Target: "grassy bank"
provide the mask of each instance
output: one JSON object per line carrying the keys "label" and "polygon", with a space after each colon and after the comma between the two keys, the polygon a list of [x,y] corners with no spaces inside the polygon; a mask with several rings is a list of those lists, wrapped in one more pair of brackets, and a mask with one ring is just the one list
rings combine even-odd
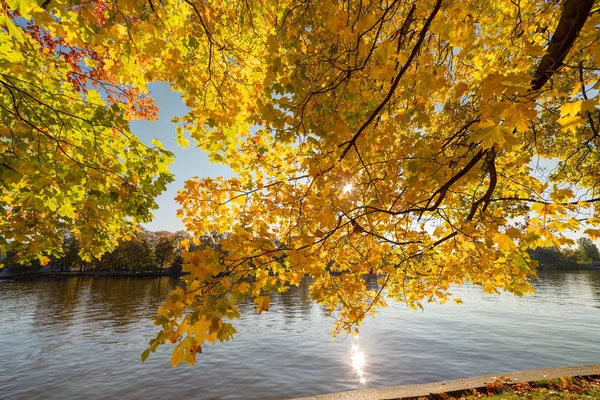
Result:
{"label": "grassy bank", "polygon": [[505,380],[501,377],[494,381],[486,383],[486,390],[452,395],[441,394],[418,398],[421,400],[437,400],[441,399],[446,400],[473,400],[477,399],[496,400],[519,400],[523,399],[538,400],[574,400],[578,399],[595,400],[600,399],[600,377],[587,377],[561,378],[539,381],[528,383],[520,383],[512,385],[508,385]]}

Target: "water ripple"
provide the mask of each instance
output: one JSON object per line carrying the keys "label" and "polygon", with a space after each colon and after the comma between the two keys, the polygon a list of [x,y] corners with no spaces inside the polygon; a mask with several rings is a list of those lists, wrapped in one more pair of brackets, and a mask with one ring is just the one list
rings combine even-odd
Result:
{"label": "water ripple", "polygon": [[[483,294],[479,288],[468,285],[455,288],[454,292],[466,304],[428,305],[424,312],[416,312],[396,303],[362,325],[359,344],[352,339],[333,343],[329,332],[332,322],[310,298],[306,283],[273,300],[270,311],[260,316],[253,314],[253,303],[241,304],[243,316],[236,326],[239,333],[234,342],[206,348],[195,368],[181,367],[172,370],[169,364],[169,349],[165,347],[143,364],[138,359],[156,329],[149,319],[177,282],[167,279],[102,279],[76,278],[58,281],[18,282],[0,280],[0,303],[4,309],[0,316],[0,397],[21,398],[163,398],[176,397],[210,399],[263,399],[306,396],[335,391],[425,382],[522,369],[600,362],[600,342],[597,338],[597,328],[600,324],[600,273],[593,271],[568,273],[544,273],[533,283],[538,294],[520,299],[509,294],[498,296]],[[361,385],[359,369],[366,383]]]}

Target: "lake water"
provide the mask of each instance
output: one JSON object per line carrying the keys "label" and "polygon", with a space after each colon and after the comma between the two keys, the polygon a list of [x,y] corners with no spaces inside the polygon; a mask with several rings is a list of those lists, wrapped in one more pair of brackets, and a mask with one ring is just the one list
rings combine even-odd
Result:
{"label": "lake water", "polygon": [[[420,383],[517,370],[579,364],[600,363],[600,270],[558,273],[544,272],[534,284],[538,294],[520,299],[508,294],[497,296],[483,294],[479,288],[471,286],[456,287],[455,293],[465,304],[427,305],[424,312],[410,310],[396,303],[362,325],[360,338],[333,342],[329,332],[332,321],[310,300],[307,283],[273,300],[270,311],[259,316],[252,313],[252,304],[243,305],[235,342],[204,347],[195,367],[170,368],[168,345],[141,364],[139,356],[156,330],[150,318],[177,281],[167,279],[107,279],[73,278],[55,281],[0,281],[0,398],[119,398],[276,399],[375,387]],[[364,356],[363,384],[353,366],[358,354]]]}

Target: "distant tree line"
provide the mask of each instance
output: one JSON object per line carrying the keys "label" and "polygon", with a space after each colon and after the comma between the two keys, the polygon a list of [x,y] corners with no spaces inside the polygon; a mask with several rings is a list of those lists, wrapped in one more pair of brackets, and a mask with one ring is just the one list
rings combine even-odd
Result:
{"label": "distant tree line", "polygon": [[595,262],[600,262],[600,254],[596,245],[589,238],[581,238],[577,240],[578,247],[574,248],[563,248],[559,249],[554,247],[539,247],[534,250],[529,250],[531,257],[539,262],[538,269],[576,269],[590,265]]}
{"label": "distant tree line", "polygon": [[[150,231],[141,227],[134,236],[119,241],[112,251],[105,253],[99,258],[90,260],[85,260],[80,257],[80,245],[73,235],[68,234],[63,237],[62,244],[63,256],[51,258],[46,267],[55,272],[76,271],[89,271],[140,272],[168,273],[172,275],[180,275],[182,268],[183,260],[181,256],[181,247],[179,243],[190,238],[186,231],[173,232],[165,231]],[[37,261],[25,266],[19,265],[16,261],[15,254],[8,253],[2,263],[6,267],[21,269],[29,268],[33,270],[42,267]]]}
{"label": "distant tree line", "polygon": [[[51,259],[47,267],[56,272],[76,271],[80,272],[89,271],[105,271],[141,273],[147,272],[166,273],[170,275],[181,275],[183,263],[181,255],[180,241],[191,239],[186,231],[171,232],[167,231],[150,231],[140,227],[137,233],[129,238],[120,240],[117,246],[111,251],[104,254],[99,258],[90,260],[83,260],[80,256],[80,245],[73,235],[67,234],[62,240],[63,256]],[[588,266],[595,262],[600,263],[600,253],[596,245],[589,238],[578,238],[576,248],[539,247],[533,250],[528,250],[532,258],[538,261],[538,269],[577,269]],[[220,249],[221,234],[214,234],[201,237],[199,244],[191,244],[189,250],[193,251],[201,248],[210,247]],[[37,270],[42,266],[37,260],[26,266],[17,263],[14,253],[9,252],[1,261],[3,267]]]}

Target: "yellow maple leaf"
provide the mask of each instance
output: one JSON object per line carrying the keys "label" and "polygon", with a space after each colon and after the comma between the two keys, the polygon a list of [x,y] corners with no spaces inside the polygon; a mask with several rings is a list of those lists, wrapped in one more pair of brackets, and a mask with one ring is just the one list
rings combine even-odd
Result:
{"label": "yellow maple leaf", "polygon": [[562,119],[567,116],[574,116],[578,114],[582,107],[582,101],[577,101],[575,102],[567,103],[563,104],[560,108],[561,118]]}
{"label": "yellow maple leaf", "polygon": [[557,120],[557,122],[562,126],[561,131],[575,133],[578,127],[579,127],[584,124],[585,120],[583,118],[576,116],[567,116]]}
{"label": "yellow maple leaf", "polygon": [[513,104],[508,108],[502,112],[502,117],[505,118],[505,124],[509,124],[514,125],[518,132],[525,132],[529,128],[532,121],[537,120],[537,113],[530,105],[517,103],[518,104]]}
{"label": "yellow maple leaf", "polygon": [[491,120],[487,120],[479,123],[477,127],[478,129],[473,133],[471,137],[473,141],[480,141],[484,149],[490,148],[496,144],[502,147],[506,141],[506,136],[510,134],[510,128],[497,123]]}
{"label": "yellow maple leaf", "polygon": [[497,244],[498,244],[498,248],[501,250],[509,250],[515,248],[516,246],[511,238],[507,235],[502,233],[499,233],[495,235],[494,239]]}
{"label": "yellow maple leaf", "polygon": [[256,299],[255,299],[254,303],[258,305],[257,306],[255,310],[256,313],[257,311],[260,315],[263,311],[268,311],[271,300],[269,296],[261,296]]}
{"label": "yellow maple leaf", "polygon": [[596,229],[593,229],[589,228],[591,229],[586,229],[583,234],[587,234],[592,240],[598,240],[596,239],[600,238],[600,230]]}

